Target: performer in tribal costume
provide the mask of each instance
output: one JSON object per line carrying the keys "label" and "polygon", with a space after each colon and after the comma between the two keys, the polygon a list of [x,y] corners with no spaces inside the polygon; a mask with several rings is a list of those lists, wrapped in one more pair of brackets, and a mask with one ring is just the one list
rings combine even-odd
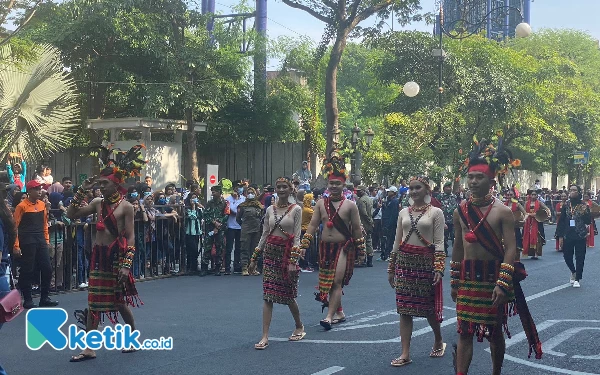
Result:
{"label": "performer in tribal costume", "polygon": [[[595,235],[597,234],[597,230],[596,226],[595,221],[592,216],[591,224],[588,227],[588,231],[587,242],[586,244],[588,248],[593,248],[595,245]],[[584,193],[583,196],[583,202],[589,206],[590,210],[595,206],[598,206],[598,204],[591,200],[590,193]]]}
{"label": "performer in tribal costume", "polygon": [[445,354],[446,345],[442,340],[440,324],[442,320],[442,279],[445,268],[444,233],[445,216],[442,210],[431,205],[431,189],[427,177],[421,176],[411,180],[409,185],[410,207],[403,209],[399,214],[395,240],[388,268],[388,280],[390,284],[396,291],[396,298],[397,310],[400,315],[400,332],[402,347],[402,353],[400,357],[392,360],[391,365],[395,367],[403,366],[411,363],[410,354],[410,347],[413,323],[413,317],[426,317],[435,335],[435,340],[429,357],[441,357]]}
{"label": "performer in tribal costume", "polygon": [[[515,260],[518,261],[520,260],[520,254],[522,251],[523,238],[521,229],[524,223],[522,215],[526,215],[526,212],[524,208],[515,197],[515,192],[512,187],[505,191],[504,196],[505,200],[504,204],[511,209],[515,218],[515,233],[517,252],[516,250]],[[519,220],[516,219],[516,216],[519,216]],[[518,212],[520,214],[515,214]]]}
{"label": "performer in tribal costume", "polygon": [[519,165],[519,161],[513,161],[508,151],[504,150],[502,137],[500,133],[494,141],[498,146],[497,150],[486,142],[478,142],[463,166],[467,172],[467,181],[472,194],[468,201],[462,201],[454,216],[456,234],[451,265],[451,295],[456,304],[459,339],[455,354],[455,374],[467,374],[473,354],[473,336],[477,336],[478,341],[489,340],[492,355],[493,375],[500,375],[505,352],[505,345],[503,331],[510,337],[507,324],[508,313],[518,313],[529,344],[529,355],[534,351],[537,359],[541,358],[542,351],[536,328],[528,309],[520,283],[527,275],[521,262],[515,262],[516,246],[514,217],[510,209],[495,199],[489,191],[496,185],[495,176],[501,177],[513,166]]}
{"label": "performer in tribal costume", "polygon": [[316,294],[316,300],[322,303],[322,309],[328,307],[327,316],[319,322],[326,330],[330,330],[333,324],[344,322],[346,318],[341,307],[342,287],[349,284],[354,268],[354,262],[356,258],[365,256],[365,240],[362,234],[359,211],[355,203],[345,198],[343,194],[343,189],[346,178],[345,164],[343,159],[334,156],[329,160],[324,160],[322,173],[328,180],[328,187],[329,195],[317,203],[312,219],[302,240],[301,246],[303,250],[308,248],[313,239],[313,235],[322,222],[323,230],[319,247],[319,290]]}
{"label": "performer in tribal costume", "polygon": [[[117,154],[117,160],[112,158],[114,151],[103,147],[99,148],[98,154],[101,165],[101,174],[85,181],[77,192],[66,214],[71,220],[97,213],[96,236],[91,256],[88,295],[88,311],[82,315],[86,322],[86,331],[96,330],[100,322],[106,317],[115,325],[118,321],[118,314],[121,314],[125,323],[135,330],[133,314],[128,306],[138,306],[142,303],[138,296],[133,277],[130,271],[135,254],[134,215],[133,207],[124,197],[127,191],[122,185],[126,176],[139,176],[139,171],[146,162],[142,158],[141,150],[144,146],[138,145],[129,150],[126,154]],[[73,363],[96,358],[95,352],[90,349],[84,349],[81,353],[70,358]],[[88,191],[97,185],[105,198],[96,198],[86,206],[84,200]],[[121,352],[128,353],[136,350],[131,348],[126,348]]]}
{"label": "performer in tribal costume", "polygon": [[523,234],[523,256],[530,256],[530,259],[536,260],[543,255],[542,254],[543,245],[546,243],[543,222],[538,222],[536,219],[536,213],[541,209],[545,210],[549,217],[550,211],[547,206],[538,199],[538,192],[535,190],[528,190],[528,199],[524,208],[525,208],[527,217],[524,225]]}
{"label": "performer in tribal costume", "polygon": [[252,256],[248,271],[252,275],[256,268],[257,259],[262,252],[263,260],[263,334],[261,339],[255,346],[256,350],[265,350],[269,345],[268,336],[274,303],[288,305],[295,321],[295,329],[289,339],[291,341],[301,341],[305,335],[304,327],[300,319],[300,313],[296,300],[298,289],[299,268],[298,262],[302,254],[299,248],[301,232],[302,212],[301,207],[293,203],[290,196],[293,189],[291,181],[287,178],[279,178],[276,183],[277,203],[268,207],[264,221],[262,235],[258,245]]}

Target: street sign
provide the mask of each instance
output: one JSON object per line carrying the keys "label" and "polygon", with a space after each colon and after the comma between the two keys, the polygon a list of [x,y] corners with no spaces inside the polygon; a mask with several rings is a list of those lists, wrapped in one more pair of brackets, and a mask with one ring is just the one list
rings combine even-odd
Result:
{"label": "street sign", "polygon": [[587,151],[578,151],[573,154],[573,156],[574,164],[579,165],[583,165],[588,163],[589,161],[589,152]]}
{"label": "street sign", "polygon": [[216,165],[207,164],[206,167],[206,174],[208,182],[206,185],[206,196],[207,201],[210,199],[211,195],[211,187],[216,185],[218,183],[219,177],[219,167],[220,166]]}

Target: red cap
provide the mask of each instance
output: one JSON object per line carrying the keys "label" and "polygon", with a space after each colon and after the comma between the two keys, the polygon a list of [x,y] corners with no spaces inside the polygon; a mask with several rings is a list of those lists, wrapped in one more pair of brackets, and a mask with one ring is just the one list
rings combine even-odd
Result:
{"label": "red cap", "polygon": [[26,190],[35,189],[35,188],[43,186],[43,184],[35,180],[30,180],[32,181],[27,182],[26,186]]}

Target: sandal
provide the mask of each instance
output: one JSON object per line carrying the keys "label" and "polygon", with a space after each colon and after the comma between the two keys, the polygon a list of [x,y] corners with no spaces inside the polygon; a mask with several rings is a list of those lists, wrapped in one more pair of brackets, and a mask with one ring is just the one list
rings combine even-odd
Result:
{"label": "sandal", "polygon": [[261,340],[260,342],[254,345],[254,348],[257,350],[265,350],[269,345],[268,341],[265,341],[267,342]]}
{"label": "sandal", "polygon": [[408,359],[400,358],[396,358],[391,361],[391,366],[396,367],[401,367],[409,364],[412,363],[412,360]]}
{"label": "sandal", "polygon": [[438,349],[433,349],[432,347],[432,350],[429,356],[433,358],[440,358],[444,356],[447,344],[445,343],[443,343],[442,348]]}
{"label": "sandal", "polygon": [[95,359],[97,357],[94,355],[86,354],[82,352],[77,355],[71,357],[70,362],[83,362],[89,360]]}
{"label": "sandal", "polygon": [[327,331],[331,330],[332,328],[332,323],[324,319],[320,321],[320,325]]}
{"label": "sandal", "polygon": [[306,332],[302,331],[304,332],[302,332],[298,334],[293,334],[289,337],[289,341],[300,341],[306,336]]}
{"label": "sandal", "polygon": [[346,321],[346,318],[344,317],[342,318],[337,319],[339,318],[337,318],[332,320],[331,324],[333,325],[334,324],[338,324],[342,323]]}

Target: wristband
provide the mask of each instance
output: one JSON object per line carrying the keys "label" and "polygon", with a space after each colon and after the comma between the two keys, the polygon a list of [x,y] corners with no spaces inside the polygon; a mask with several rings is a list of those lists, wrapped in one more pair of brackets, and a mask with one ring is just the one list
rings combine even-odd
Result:
{"label": "wristband", "polygon": [[299,248],[300,247],[293,246],[295,247],[292,247],[289,260],[289,264],[291,264],[293,265],[297,264],[299,259],[301,255]]}
{"label": "wristband", "polygon": [[311,246],[310,245],[314,239],[314,236],[311,235],[307,233],[305,233],[302,238],[300,245],[300,248],[303,249],[307,249]]}
{"label": "wristband", "polygon": [[261,250],[259,247],[256,247],[252,255],[251,260],[252,262],[256,262],[259,256],[260,256]]}
{"label": "wristband", "polygon": [[450,274],[450,278],[451,289],[458,289],[460,281],[460,275],[462,266],[462,262],[451,261],[450,264],[451,271]]}
{"label": "wristband", "polygon": [[435,252],[434,253],[434,261],[433,266],[434,272],[438,272],[443,276],[444,276],[445,266],[445,252],[441,251],[437,251]]}
{"label": "wristband", "polygon": [[131,268],[132,266],[135,253],[135,246],[127,246],[127,249],[122,259],[121,260],[120,268]]}
{"label": "wristband", "polygon": [[395,270],[397,261],[397,252],[392,252],[389,257],[388,270],[387,269],[388,274],[395,274]]}
{"label": "wristband", "polygon": [[503,262],[500,266],[500,269],[497,282],[496,281],[496,286],[500,287],[507,295],[512,288],[513,280],[514,266]]}

